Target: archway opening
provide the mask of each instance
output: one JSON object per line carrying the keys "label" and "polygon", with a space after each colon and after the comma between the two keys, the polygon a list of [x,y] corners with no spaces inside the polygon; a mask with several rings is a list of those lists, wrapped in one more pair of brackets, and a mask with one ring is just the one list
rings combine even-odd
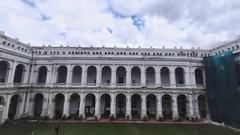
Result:
{"label": "archway opening", "polygon": [[118,86],[122,86],[126,84],[126,69],[124,67],[120,66],[121,67],[118,67],[116,72],[117,84]]}
{"label": "archway opening", "polygon": [[119,118],[125,118],[126,110],[126,96],[123,94],[118,94],[116,97],[116,117]]}
{"label": "archway opening", "polygon": [[63,114],[64,104],[65,98],[63,94],[57,94],[55,97],[55,119],[60,119],[61,118]]}
{"label": "archway opening", "polygon": [[152,67],[148,67],[146,70],[146,85],[152,86],[153,85],[154,87],[155,83],[155,69]]}
{"label": "archway opening", "polygon": [[100,106],[101,118],[108,118],[110,116],[110,112],[111,98],[109,94],[103,94],[101,97]]}
{"label": "archway opening", "polygon": [[24,70],[25,70],[23,65],[21,64],[19,64],[16,66],[14,78],[14,83],[22,83],[23,82],[24,74]]}
{"label": "archway opening", "polygon": [[39,68],[38,73],[38,78],[37,83],[41,84],[45,84],[46,83],[47,73],[47,68],[44,66],[43,66]]}
{"label": "archway opening", "polygon": [[207,111],[206,110],[206,99],[204,95],[199,95],[198,97],[198,101],[199,113],[201,118],[206,118]]}
{"label": "archway opening", "polygon": [[187,110],[186,111],[187,100],[185,95],[179,95],[177,98],[178,111],[179,117],[183,118],[184,120],[186,118],[186,114]]}
{"label": "archway opening", "polygon": [[199,68],[195,70],[195,75],[196,85],[203,85],[203,74],[202,69]]}
{"label": "archway opening", "polygon": [[75,93],[71,95],[70,98],[70,103],[69,112],[69,116],[73,118],[77,118],[79,115],[80,100],[80,96],[77,94]]}
{"label": "archway opening", "polygon": [[161,84],[164,86],[169,86],[170,84],[170,72],[168,68],[166,67],[161,68],[161,72],[160,70],[161,76]]}
{"label": "archway opening", "polygon": [[135,95],[132,95],[131,100],[131,112],[132,118],[140,118],[141,116],[141,96],[137,94],[133,94]]}
{"label": "archway opening", "polygon": [[102,80],[101,78],[102,82],[102,85],[107,86],[109,86],[111,82],[111,68],[108,66],[104,66],[102,69]]}
{"label": "archway opening", "polygon": [[153,94],[149,94],[147,97],[147,114],[149,118],[156,118],[157,111],[157,107],[156,109],[157,105],[157,100],[155,95]]}
{"label": "archway opening", "polygon": [[72,83],[75,84],[81,84],[82,70],[83,69],[79,66],[75,66],[73,69],[72,76]]}
{"label": "archway opening", "polygon": [[139,67],[133,67],[131,71],[131,80],[132,86],[140,86],[141,80],[141,71]]}
{"label": "archway opening", "polygon": [[3,116],[4,108],[4,106],[5,102],[4,104],[5,100],[4,102],[4,97],[0,96],[0,118],[4,117]]}
{"label": "archway opening", "polygon": [[0,96],[0,105],[4,105],[4,97]]}
{"label": "archway opening", "polygon": [[89,68],[88,66],[87,73],[87,85],[96,85],[96,76],[97,70],[95,66],[90,66]]}
{"label": "archway opening", "polygon": [[172,119],[172,99],[170,95],[166,94],[162,96],[162,112],[165,119]]}
{"label": "archway opening", "polygon": [[85,116],[88,117],[93,117],[95,113],[95,99],[96,101],[94,94],[87,94],[85,100]]}
{"label": "archway opening", "polygon": [[180,67],[179,67],[175,69],[175,73],[176,83],[178,85],[184,85],[185,83],[184,78],[185,80],[184,75],[184,69]]}
{"label": "archway opening", "polygon": [[8,78],[8,75],[9,63],[5,61],[0,61],[0,83],[6,83]]}
{"label": "archway opening", "polygon": [[35,95],[34,98],[34,117],[36,118],[40,118],[40,117],[42,113],[43,102],[44,96],[41,94],[39,93]]}
{"label": "archway opening", "polygon": [[11,97],[10,104],[9,108],[8,117],[10,120],[14,119],[17,115],[19,110],[19,105],[21,101],[19,100],[21,100],[19,95],[15,95]]}
{"label": "archway opening", "polygon": [[67,71],[67,67],[65,66],[60,66],[57,71],[57,83],[59,83],[62,84],[60,83],[65,84],[66,83]]}

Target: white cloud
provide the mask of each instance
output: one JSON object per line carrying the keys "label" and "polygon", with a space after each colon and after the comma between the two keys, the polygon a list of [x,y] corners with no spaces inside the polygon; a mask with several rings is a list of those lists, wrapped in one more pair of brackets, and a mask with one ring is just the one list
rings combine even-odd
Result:
{"label": "white cloud", "polygon": [[[240,13],[240,0],[204,0],[200,1],[190,0],[181,1],[173,0],[98,0],[91,0],[87,1],[81,0],[57,0],[27,0],[22,1],[16,0],[2,0],[0,4],[0,30],[5,31],[7,35],[14,37],[19,37],[22,41],[32,43],[33,45],[50,44],[58,45],[61,44],[67,44],[73,46],[81,45],[86,46],[92,45],[97,46],[115,46],[113,45],[126,46],[122,44],[127,44],[133,47],[140,45],[146,47],[154,46],[155,47],[168,47],[181,46],[189,48],[193,46],[199,46],[202,48],[209,48],[209,45],[236,37],[240,32],[240,27],[238,27],[240,20],[238,16]],[[137,16],[141,23],[142,27],[137,27],[131,16]]]}

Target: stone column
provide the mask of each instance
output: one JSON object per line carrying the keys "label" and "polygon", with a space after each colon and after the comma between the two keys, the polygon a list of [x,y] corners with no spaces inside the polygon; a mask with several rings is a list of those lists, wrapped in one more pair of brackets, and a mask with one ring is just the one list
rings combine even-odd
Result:
{"label": "stone column", "polygon": [[48,96],[48,101],[47,112],[47,116],[48,114],[49,118],[53,118],[53,112],[54,108],[53,103],[54,99],[53,98],[53,93],[49,93]]}
{"label": "stone column", "polygon": [[69,93],[65,93],[64,95],[65,95],[64,101],[64,105],[63,116],[64,114],[67,118],[69,115],[69,102],[70,104],[69,99]]}
{"label": "stone column", "polygon": [[9,86],[13,86],[14,77],[17,63],[15,62],[17,61],[12,61],[14,62],[10,63],[9,74],[8,78],[7,83]]}
{"label": "stone column", "polygon": [[178,112],[177,98],[177,95],[175,94],[172,95],[172,101],[173,99],[172,104],[173,116],[173,120],[174,119],[179,117]]}
{"label": "stone column", "polygon": [[128,64],[126,72],[126,85],[127,87],[131,87],[131,68]]}
{"label": "stone column", "polygon": [[194,114],[193,101],[192,94],[189,94],[188,97],[188,106],[190,106],[186,108],[190,109],[186,112],[188,112],[188,116],[189,118],[193,118]]}
{"label": "stone column", "polygon": [[53,87],[55,84],[57,80],[56,81],[57,77],[57,67],[54,63],[52,66],[52,71],[51,82],[50,86]]}
{"label": "stone column", "polygon": [[34,98],[33,100],[32,93],[28,93],[27,98],[26,104],[25,113],[30,116],[33,116],[34,107],[33,109],[34,106],[33,105]]}
{"label": "stone column", "polygon": [[196,116],[199,120],[200,119],[200,115],[198,101],[198,95],[195,95],[194,100],[194,105],[195,109],[194,107],[195,113],[195,118]]}
{"label": "stone column", "polygon": [[126,118],[129,117],[127,118],[132,119],[131,110],[131,95],[129,94],[127,94],[127,98],[126,107]]}
{"label": "stone column", "polygon": [[172,88],[175,88],[176,87],[176,83],[175,72],[175,67],[171,66],[170,69],[170,84]]}
{"label": "stone column", "polygon": [[157,94],[157,117],[156,115],[157,119],[162,118],[163,118],[162,109],[162,95],[161,94]]}
{"label": "stone column", "polygon": [[205,70],[202,70],[203,78],[203,85],[206,86],[206,77]]}
{"label": "stone column", "polygon": [[144,66],[139,67],[141,68],[141,86],[144,87],[146,86],[146,71]]}
{"label": "stone column", "polygon": [[85,117],[85,98],[84,93],[80,93],[80,101],[79,112],[79,116],[82,116],[83,120]]}
{"label": "stone column", "polygon": [[97,118],[98,119],[102,118],[101,117],[100,110],[100,100],[99,93],[96,93],[95,97],[96,95],[95,99],[96,97],[95,104],[95,115]]}
{"label": "stone column", "polygon": [[156,87],[160,87],[161,86],[161,82],[160,71],[160,67],[158,65],[155,69],[155,77],[156,83]]}
{"label": "stone column", "polygon": [[146,115],[147,117],[147,112],[146,99],[146,95],[144,92],[141,97],[141,118],[144,119],[145,117]]}
{"label": "stone column", "polygon": [[190,77],[192,78],[190,78],[192,86],[195,87],[196,87],[196,80],[194,68],[191,68],[190,71]]}
{"label": "stone column", "polygon": [[48,98],[46,93],[44,93],[43,96],[44,96],[43,99],[43,103],[42,112],[41,116],[47,116],[47,109],[48,101],[47,103]]}
{"label": "stone column", "polygon": [[112,117],[116,118],[116,97],[115,93],[112,93],[111,96],[111,111],[110,109],[111,113],[110,111],[110,116],[114,116]]}
{"label": "stone column", "polygon": [[38,71],[38,69],[39,67],[35,65],[32,65],[31,71],[29,72],[31,72],[30,75],[30,83],[29,81],[30,85],[35,84],[36,84],[38,80],[38,74],[39,76]]}
{"label": "stone column", "polygon": [[16,114],[17,119],[18,118],[22,115],[24,114],[24,108],[26,96],[26,92],[25,94],[24,92],[20,98],[20,100],[18,104],[19,106],[18,105],[19,109],[17,109],[18,111]]}
{"label": "stone column", "polygon": [[117,66],[113,65],[111,71],[112,71],[111,76],[111,86],[114,87],[116,86],[116,67]]}
{"label": "stone column", "polygon": [[3,117],[2,115],[3,119],[2,117],[3,121],[4,121],[8,119],[8,115],[9,109],[11,98],[11,94],[7,94],[7,97],[5,101],[5,106],[6,106],[4,110]]}
{"label": "stone column", "polygon": [[96,82],[96,86],[101,86],[101,81],[102,83],[101,78],[102,80],[101,74],[102,76],[101,66],[99,65],[97,65],[97,69]]}
{"label": "stone column", "polygon": [[24,76],[23,74],[24,79],[23,77],[23,83],[22,81],[23,85],[28,85],[29,75],[30,70],[30,66],[29,65],[25,65]]}
{"label": "stone column", "polygon": [[86,65],[83,65],[82,68],[82,79],[81,77],[82,86],[86,86],[87,78],[87,76]]}
{"label": "stone column", "polygon": [[186,86],[184,87],[191,88],[192,87],[190,83],[191,78],[190,77],[190,70],[188,65],[185,69],[185,75],[184,79],[186,79],[184,81]]}
{"label": "stone column", "polygon": [[72,81],[72,65],[68,65],[67,68],[67,75],[66,86],[69,86],[67,87],[71,86],[71,81],[72,83],[71,79]]}
{"label": "stone column", "polygon": [[47,73],[46,82],[46,86],[50,86],[51,85],[52,75],[52,66],[48,66],[47,69]]}

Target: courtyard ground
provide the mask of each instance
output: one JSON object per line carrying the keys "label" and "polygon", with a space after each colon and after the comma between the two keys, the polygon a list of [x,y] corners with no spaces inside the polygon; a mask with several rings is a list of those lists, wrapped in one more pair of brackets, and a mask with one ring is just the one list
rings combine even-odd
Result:
{"label": "courtyard ground", "polygon": [[36,123],[22,122],[17,123],[5,124],[0,126],[0,135],[54,135],[54,128],[56,125],[60,126],[60,135],[240,135],[240,132],[236,132],[229,129],[217,126],[205,124],[193,124],[195,125],[187,124],[158,124],[128,123]]}

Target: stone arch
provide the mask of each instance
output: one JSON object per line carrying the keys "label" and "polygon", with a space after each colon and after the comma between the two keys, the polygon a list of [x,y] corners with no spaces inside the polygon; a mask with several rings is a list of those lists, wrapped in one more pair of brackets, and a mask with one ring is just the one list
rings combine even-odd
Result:
{"label": "stone arch", "polygon": [[0,83],[6,83],[8,78],[10,64],[6,61],[0,61]]}
{"label": "stone arch", "polygon": [[178,67],[175,69],[175,73],[176,83],[178,85],[184,85],[185,83],[185,72],[183,68],[182,67]]}
{"label": "stone arch", "polygon": [[122,94],[118,94],[116,97],[116,117],[119,118],[125,118],[126,112],[126,95]]}
{"label": "stone arch", "polygon": [[178,112],[179,117],[184,118],[186,118],[187,112],[187,97],[184,95],[182,94],[177,97]]}
{"label": "stone arch", "polygon": [[76,93],[72,93],[74,94],[71,94],[69,102],[70,102],[69,109],[69,111],[70,117],[75,118],[77,118],[79,115],[80,99],[80,95]]}
{"label": "stone arch", "polygon": [[206,111],[207,107],[206,102],[206,97],[203,95],[199,95],[198,98],[198,106],[200,118],[206,118],[207,113],[207,109]]}
{"label": "stone arch", "polygon": [[38,76],[37,83],[41,84],[45,84],[46,82],[47,74],[48,70],[46,66],[41,66],[38,70]]}
{"label": "stone arch", "polygon": [[82,70],[81,66],[74,66],[72,72],[72,83],[75,84],[81,84],[81,83],[82,79],[81,81],[82,74]]}
{"label": "stone arch", "polygon": [[138,94],[133,94],[131,97],[131,114],[133,118],[140,118],[141,116],[141,109],[142,105],[141,107],[142,100],[141,96]]}
{"label": "stone arch", "polygon": [[112,72],[111,67],[107,66],[104,66],[102,69],[102,80],[101,78],[102,82],[100,82],[104,85],[105,85],[109,86],[111,82],[111,74]]}
{"label": "stone arch", "polygon": [[156,118],[157,110],[157,99],[156,95],[152,94],[148,94],[150,95],[147,95],[146,100],[147,110],[147,114],[149,118]]}
{"label": "stone arch", "polygon": [[59,84],[63,83],[62,84],[66,83],[67,76],[67,72],[68,70],[66,66],[60,66],[59,68],[58,66],[57,73],[57,83],[61,83]]}
{"label": "stone arch", "polygon": [[117,85],[125,85],[126,83],[126,68],[122,66],[119,66],[118,68],[117,66],[116,73]]}
{"label": "stone arch", "polygon": [[24,78],[25,66],[22,64],[18,64],[16,67],[14,77],[14,83],[22,83]]}
{"label": "stone arch", "polygon": [[39,93],[37,93],[34,97],[34,107],[33,111],[34,115],[35,118],[39,118],[41,116],[43,108],[43,104],[44,98],[43,94]]}
{"label": "stone arch", "polygon": [[102,94],[100,100],[100,108],[101,118],[106,118],[110,116],[110,112],[111,102],[111,96],[110,95],[105,93],[106,94]]}
{"label": "stone arch", "polygon": [[139,67],[135,66],[131,69],[131,82],[133,86],[139,86],[141,83],[141,69]]}
{"label": "stone arch", "polygon": [[15,95],[13,95],[10,100],[9,110],[8,113],[8,117],[9,119],[13,119],[18,115],[20,106],[21,98],[21,96],[17,94]]}
{"label": "stone arch", "polygon": [[54,102],[55,100],[55,109],[54,113],[55,115],[55,119],[60,119],[63,115],[64,105],[65,97],[62,93],[58,93],[60,94],[55,95]]}
{"label": "stone arch", "polygon": [[155,85],[155,69],[153,67],[150,67],[146,68],[146,85]]}
{"label": "stone arch", "polygon": [[204,81],[203,83],[203,70],[201,68],[197,68],[196,70],[195,68],[195,75],[196,85],[203,85]]}
{"label": "stone arch", "polygon": [[98,69],[94,66],[89,66],[87,69],[87,84],[90,85],[96,85],[97,70]]}
{"label": "stone arch", "polygon": [[85,116],[88,117],[93,117],[95,113],[95,104],[96,98],[94,94],[90,93],[86,95],[85,98]]}
{"label": "stone arch", "polygon": [[170,84],[170,71],[168,67],[162,67],[160,71],[161,79],[161,84],[164,86],[169,86]]}
{"label": "stone arch", "polygon": [[172,97],[168,94],[164,94],[162,97],[162,112],[165,119],[171,119],[172,117]]}

